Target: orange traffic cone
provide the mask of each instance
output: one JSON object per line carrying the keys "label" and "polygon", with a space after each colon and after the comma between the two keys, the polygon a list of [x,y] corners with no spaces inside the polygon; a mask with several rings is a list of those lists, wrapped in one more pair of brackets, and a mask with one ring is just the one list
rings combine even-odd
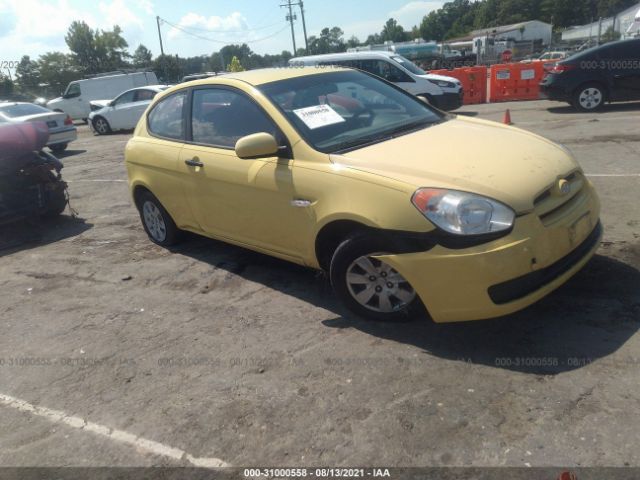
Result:
{"label": "orange traffic cone", "polygon": [[511,110],[507,109],[504,116],[503,123],[507,125],[513,125],[511,118],[510,111]]}

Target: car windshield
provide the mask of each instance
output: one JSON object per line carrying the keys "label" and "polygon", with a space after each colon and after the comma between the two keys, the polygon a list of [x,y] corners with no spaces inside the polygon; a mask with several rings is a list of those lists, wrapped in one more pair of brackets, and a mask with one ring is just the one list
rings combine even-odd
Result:
{"label": "car windshield", "polygon": [[448,118],[445,114],[432,110],[428,105],[398,88],[367,74],[357,71],[341,71],[293,78],[274,82],[260,86],[260,90],[282,111],[307,142],[317,150],[326,153],[358,148],[439,123]]}
{"label": "car windshield", "polygon": [[424,75],[427,73],[412,62],[404,57],[399,55],[391,56],[391,59],[403,66],[406,69],[412,73],[418,75]]}
{"label": "car windshield", "polygon": [[9,105],[0,105],[0,111],[7,116],[12,118],[45,113],[51,113],[51,111],[43,107],[37,105],[29,104],[11,104]]}

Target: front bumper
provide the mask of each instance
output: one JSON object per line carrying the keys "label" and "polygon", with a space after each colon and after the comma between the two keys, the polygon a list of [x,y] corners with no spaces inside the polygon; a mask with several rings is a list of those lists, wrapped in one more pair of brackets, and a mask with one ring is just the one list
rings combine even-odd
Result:
{"label": "front bumper", "polygon": [[584,193],[567,214],[550,225],[544,225],[536,213],[531,213],[518,217],[510,234],[492,242],[474,247],[456,250],[438,245],[425,252],[378,256],[382,260],[391,265],[406,278],[416,291],[436,323],[485,319],[509,314],[527,307],[559,287],[584,266],[598,248],[602,234],[599,222],[600,203],[592,185],[587,181]]}
{"label": "front bumper", "polygon": [[444,92],[443,95],[436,97],[437,107],[441,110],[447,111],[451,111],[457,109],[461,107],[463,103],[464,93],[462,89],[458,92]]}

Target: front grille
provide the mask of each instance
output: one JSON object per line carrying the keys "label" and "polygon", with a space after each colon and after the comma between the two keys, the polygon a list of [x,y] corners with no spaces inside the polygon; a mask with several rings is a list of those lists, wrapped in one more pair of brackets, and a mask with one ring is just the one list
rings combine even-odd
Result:
{"label": "front grille", "polygon": [[557,181],[553,184],[549,186],[534,199],[534,210],[544,225],[547,226],[551,225],[571,212],[574,206],[579,203],[584,195],[585,177],[579,172],[574,172],[563,178],[569,183],[570,189],[569,194],[563,195],[559,195],[556,191]]}
{"label": "front grille", "polygon": [[532,272],[517,278],[489,287],[488,293],[492,301],[496,304],[504,304],[524,297],[538,290],[562,275],[568,271],[587,255],[596,244],[602,232],[602,227],[599,221],[598,224],[591,233],[580,245],[567,255],[546,268]]}

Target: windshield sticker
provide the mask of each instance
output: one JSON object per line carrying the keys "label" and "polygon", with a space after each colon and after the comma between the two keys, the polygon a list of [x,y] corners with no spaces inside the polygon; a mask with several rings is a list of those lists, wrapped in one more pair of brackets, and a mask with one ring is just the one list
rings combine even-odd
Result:
{"label": "windshield sticker", "polygon": [[293,111],[304,123],[311,130],[343,122],[346,120],[335,111],[328,105],[324,104],[293,110]]}

